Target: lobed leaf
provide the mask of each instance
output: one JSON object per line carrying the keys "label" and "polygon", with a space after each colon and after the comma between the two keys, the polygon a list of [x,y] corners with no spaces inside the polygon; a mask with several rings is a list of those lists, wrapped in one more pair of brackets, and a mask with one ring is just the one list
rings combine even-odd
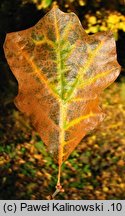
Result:
{"label": "lobed leaf", "polygon": [[115,42],[111,32],[103,32],[90,36],[86,34],[77,16],[73,13],[64,13],[55,7],[46,14],[35,26],[25,30],[14,33],[7,34],[4,46],[5,54],[10,67],[19,83],[19,92],[15,102],[17,107],[23,112],[31,117],[33,124],[51,153],[52,153],[58,162],[60,168],[63,161],[65,161],[87,132],[93,129],[103,120],[104,116],[100,107],[99,106],[99,96],[102,90],[109,86],[117,77],[120,71],[120,67],[117,61]]}

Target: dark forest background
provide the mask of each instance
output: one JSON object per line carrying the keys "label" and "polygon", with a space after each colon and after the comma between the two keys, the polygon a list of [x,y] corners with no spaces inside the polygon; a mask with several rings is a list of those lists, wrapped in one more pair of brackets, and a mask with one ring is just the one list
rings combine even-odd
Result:
{"label": "dark forest background", "polygon": [[15,106],[13,101],[17,93],[17,82],[12,73],[6,61],[3,50],[3,44],[7,33],[22,30],[31,27],[55,4],[57,4],[61,10],[68,12],[72,11],[76,13],[80,19],[87,33],[91,34],[102,31],[112,30],[116,41],[118,62],[122,67],[121,74],[114,84],[104,91],[101,99],[102,107],[106,114],[106,118],[100,126],[85,137],[63,166],[62,181],[64,185],[65,192],[59,195],[56,199],[125,199],[125,120],[125,0],[62,0],[58,1],[46,0],[2,0],[0,3],[0,199],[47,199],[49,194],[53,193],[56,183],[57,167],[47,152],[45,147],[39,136],[32,127],[28,118],[18,111]]}

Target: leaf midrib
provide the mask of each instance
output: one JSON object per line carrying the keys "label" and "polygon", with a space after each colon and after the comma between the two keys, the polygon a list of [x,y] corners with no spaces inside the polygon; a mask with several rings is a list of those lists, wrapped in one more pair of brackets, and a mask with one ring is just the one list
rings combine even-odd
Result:
{"label": "leaf midrib", "polygon": [[54,13],[54,17],[55,21],[54,26],[55,24],[56,41],[57,45],[56,51],[57,59],[57,75],[59,79],[58,78],[59,83],[58,84],[60,87],[60,98],[59,102],[60,106],[60,116],[59,125],[60,129],[59,138],[59,148],[58,146],[59,156],[58,158],[59,168],[58,181],[60,181],[60,176],[61,166],[63,162],[63,151],[65,139],[65,135],[64,124],[66,117],[67,108],[66,107],[63,100],[64,94],[64,88],[63,84],[64,80],[64,76],[62,68],[61,50],[60,37],[59,29],[56,14],[55,10]]}

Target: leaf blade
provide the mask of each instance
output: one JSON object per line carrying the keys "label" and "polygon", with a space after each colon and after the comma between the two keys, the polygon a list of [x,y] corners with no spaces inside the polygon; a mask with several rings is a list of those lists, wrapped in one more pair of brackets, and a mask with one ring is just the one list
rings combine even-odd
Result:
{"label": "leaf blade", "polygon": [[113,82],[118,76],[121,68],[117,62],[116,53],[115,42],[111,33],[98,33],[93,36],[88,36],[83,29],[76,15],[72,13],[68,14],[61,12],[58,8],[54,8],[46,15],[33,27],[17,33],[10,33],[6,38],[4,47],[5,53],[11,68],[19,83],[19,93],[16,99],[16,104],[19,109],[29,115],[32,119],[33,124],[51,153],[53,153],[60,166],[67,158],[85,135],[90,130],[96,127],[102,120],[104,116],[99,105],[99,95],[101,91]]}

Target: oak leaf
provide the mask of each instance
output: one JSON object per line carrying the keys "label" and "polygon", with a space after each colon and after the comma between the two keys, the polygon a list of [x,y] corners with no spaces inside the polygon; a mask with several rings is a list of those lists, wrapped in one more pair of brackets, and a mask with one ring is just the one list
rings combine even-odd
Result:
{"label": "oak leaf", "polygon": [[96,127],[103,119],[104,115],[99,105],[99,94],[116,79],[120,71],[120,67],[117,61],[115,41],[111,32],[102,32],[89,36],[85,32],[77,16],[73,13],[65,13],[54,7],[51,11],[46,14],[34,27],[21,31],[7,34],[4,47],[6,57],[11,69],[19,83],[19,92],[16,98],[15,103],[18,108],[32,119],[33,124],[51,153],[53,154],[59,165],[58,184],[60,186],[60,169],[62,164],[68,157],[81,140],[88,132]]}

